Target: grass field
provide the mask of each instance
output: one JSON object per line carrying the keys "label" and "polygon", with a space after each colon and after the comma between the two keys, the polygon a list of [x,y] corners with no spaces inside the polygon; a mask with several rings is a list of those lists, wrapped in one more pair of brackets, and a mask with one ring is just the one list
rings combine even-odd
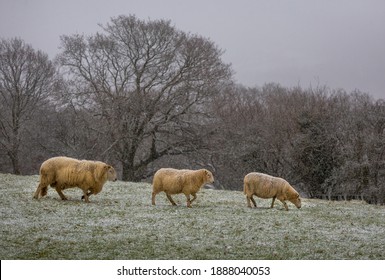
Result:
{"label": "grass field", "polygon": [[31,199],[38,183],[38,176],[17,176],[6,174],[0,174],[0,212],[1,216],[0,259],[182,259],[301,259],[305,260],[332,259],[385,259],[385,206],[369,205],[360,201],[338,202],[304,199],[302,209],[298,210],[288,202],[290,211],[283,211],[281,203],[277,202],[274,209],[269,209],[270,200],[256,199],[259,209],[250,209],[246,207],[246,201],[243,192],[202,189],[191,209],[185,207],[185,197],[181,195],[174,196],[179,205],[173,208],[162,192],[157,197],[157,206],[151,206],[151,185],[146,183],[131,183],[123,182],[107,183],[100,194],[90,197],[91,203],[87,204],[80,200],[82,193],[79,188],[66,190],[65,194],[69,197],[69,201],[61,201],[56,191],[50,188],[47,196],[39,200]]}

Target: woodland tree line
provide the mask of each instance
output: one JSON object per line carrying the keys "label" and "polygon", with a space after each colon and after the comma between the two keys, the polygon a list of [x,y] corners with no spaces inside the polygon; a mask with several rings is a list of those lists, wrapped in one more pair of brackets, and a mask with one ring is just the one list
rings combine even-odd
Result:
{"label": "woodland tree line", "polygon": [[143,21],[132,15],[113,18],[98,33],[91,35],[62,35],[60,53],[51,61],[46,54],[36,50],[19,38],[1,39],[0,46],[0,172],[10,172],[16,174],[37,174],[41,163],[49,157],[63,155],[83,159],[103,160],[115,166],[124,181],[150,181],[154,172],[161,167],[190,168],[207,168],[214,172],[217,188],[241,190],[244,175],[254,170],[285,178],[305,196],[331,199],[340,198],[345,199],[360,198],[373,203],[385,204],[385,103],[357,90],[349,93],[341,89],[334,90],[324,86],[311,87],[306,89],[299,87],[289,88],[276,84],[267,84],[261,87],[248,88],[234,82],[231,66],[220,59],[223,53],[210,39],[180,31],[165,20]]}

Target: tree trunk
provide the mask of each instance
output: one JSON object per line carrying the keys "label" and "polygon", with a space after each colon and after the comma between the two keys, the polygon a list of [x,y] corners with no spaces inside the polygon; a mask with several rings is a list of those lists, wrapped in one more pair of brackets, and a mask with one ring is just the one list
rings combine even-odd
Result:
{"label": "tree trunk", "polygon": [[21,174],[20,165],[18,157],[18,154],[9,153],[9,155],[8,153],[10,159],[11,159],[13,171],[13,174],[18,175],[20,175]]}
{"label": "tree trunk", "polygon": [[135,172],[132,165],[128,163],[124,162],[122,162],[122,180],[125,181],[130,181],[135,182]]}

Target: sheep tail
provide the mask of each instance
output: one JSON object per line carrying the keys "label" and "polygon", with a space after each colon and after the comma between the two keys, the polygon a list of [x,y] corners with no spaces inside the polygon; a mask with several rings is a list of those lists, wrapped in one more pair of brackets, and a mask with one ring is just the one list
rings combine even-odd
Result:
{"label": "sheep tail", "polygon": [[243,190],[244,194],[248,194],[247,193],[249,189],[248,184],[245,182],[244,181],[244,186]]}
{"label": "sheep tail", "polygon": [[41,197],[47,195],[48,187],[52,182],[50,180],[46,174],[42,172],[40,172],[40,181],[36,194],[35,193],[36,198],[39,198],[39,192]]}

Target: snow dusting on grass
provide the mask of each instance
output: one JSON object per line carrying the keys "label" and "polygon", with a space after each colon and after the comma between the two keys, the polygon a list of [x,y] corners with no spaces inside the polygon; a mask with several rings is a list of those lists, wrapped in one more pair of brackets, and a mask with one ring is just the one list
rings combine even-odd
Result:
{"label": "snow dusting on grass", "polygon": [[198,193],[191,209],[187,208],[184,195],[175,195],[175,201],[180,205],[173,208],[163,193],[156,197],[157,206],[151,206],[151,185],[146,183],[108,182],[100,194],[90,197],[90,204],[80,200],[83,191],[77,188],[64,191],[69,200],[62,202],[54,189],[49,188],[47,197],[35,201],[32,197],[39,180],[38,176],[18,176],[0,173],[0,212],[1,218],[0,259],[259,259],[385,259],[385,211],[384,206],[369,205],[361,201],[337,202],[304,199],[302,209],[298,210],[288,202],[290,211],[286,212],[278,200],[274,209],[269,209],[271,200],[256,199],[259,209],[250,209],[246,207],[246,200],[242,192],[203,189]]}

